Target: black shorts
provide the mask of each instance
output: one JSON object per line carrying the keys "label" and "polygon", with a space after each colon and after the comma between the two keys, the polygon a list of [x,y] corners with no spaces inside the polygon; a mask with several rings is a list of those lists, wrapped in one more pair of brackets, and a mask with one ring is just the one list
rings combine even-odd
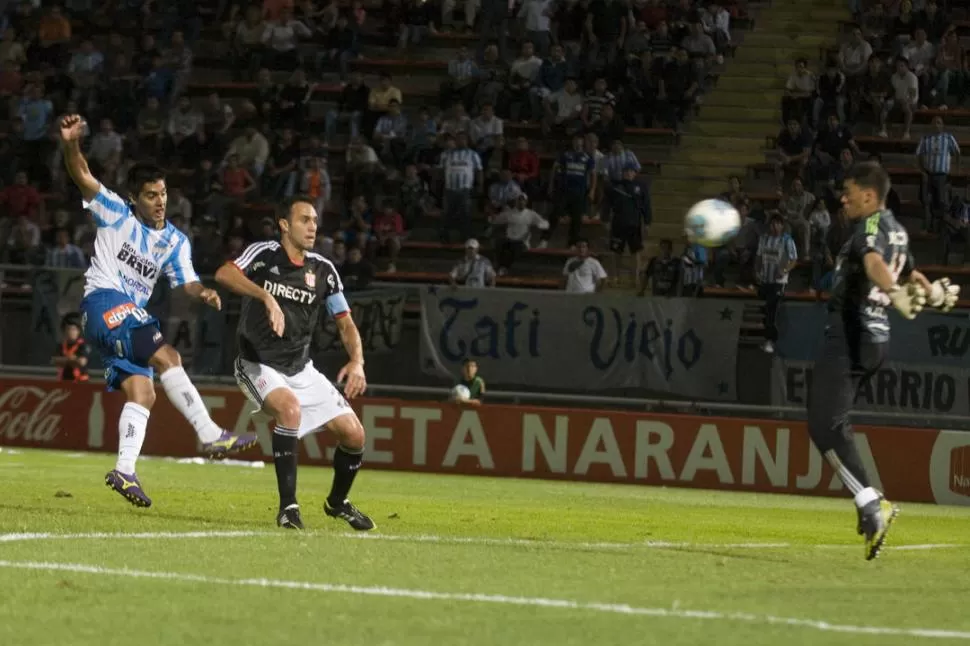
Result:
{"label": "black shorts", "polygon": [[644,248],[642,231],[642,227],[638,225],[631,226],[618,224],[614,222],[610,230],[610,236],[609,247],[612,252],[617,253],[622,253],[625,248],[629,248],[631,253],[636,253],[640,251]]}
{"label": "black shorts", "polygon": [[565,216],[571,218],[580,218],[586,215],[588,206],[586,193],[568,192],[564,192],[557,196],[556,207],[560,216]]}
{"label": "black shorts", "polygon": [[844,440],[852,437],[848,418],[858,390],[881,368],[888,355],[889,342],[869,342],[861,329],[851,325],[847,325],[836,317],[829,317],[824,340],[814,365],[808,407],[808,432],[822,453]]}

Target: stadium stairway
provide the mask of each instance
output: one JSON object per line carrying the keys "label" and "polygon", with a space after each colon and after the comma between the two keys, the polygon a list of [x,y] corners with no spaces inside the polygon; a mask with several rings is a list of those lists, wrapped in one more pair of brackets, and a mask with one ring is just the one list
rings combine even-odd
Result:
{"label": "stadium stairway", "polygon": [[758,11],[754,29],[745,33],[743,40],[719,77],[716,87],[705,96],[699,114],[686,127],[678,146],[664,165],[662,174],[653,182],[654,221],[657,229],[664,232],[682,230],[682,218],[687,209],[702,196],[716,195],[726,190],[728,176],[737,175],[743,178],[750,164],[764,162],[765,135],[780,130],[781,103],[785,82],[796,58],[804,57],[812,61],[819,59],[819,51],[835,45],[839,21],[851,17],[843,0],[777,0]]}

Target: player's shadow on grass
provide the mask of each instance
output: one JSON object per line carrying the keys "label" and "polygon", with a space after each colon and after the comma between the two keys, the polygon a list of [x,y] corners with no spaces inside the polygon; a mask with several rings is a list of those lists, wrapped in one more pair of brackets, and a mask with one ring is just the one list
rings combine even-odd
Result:
{"label": "player's shadow on grass", "polygon": [[705,555],[734,559],[776,563],[792,563],[792,560],[779,555],[769,555],[751,552],[750,550],[738,551],[730,551],[725,549],[707,548],[700,546],[665,546],[654,549],[694,554]]}
{"label": "player's shadow on grass", "polygon": [[[221,528],[232,527],[250,530],[258,530],[264,527],[258,523],[228,518],[222,518],[215,522],[211,516],[198,516],[177,514],[147,510],[140,510],[128,505],[128,510],[137,517],[152,520],[182,521],[187,523],[200,524]],[[100,518],[108,512],[99,510],[60,508],[45,508],[41,510],[34,506],[0,503],[0,510],[9,510],[27,515],[40,512],[47,516],[83,517]],[[125,509],[125,505],[119,505],[119,509]]]}

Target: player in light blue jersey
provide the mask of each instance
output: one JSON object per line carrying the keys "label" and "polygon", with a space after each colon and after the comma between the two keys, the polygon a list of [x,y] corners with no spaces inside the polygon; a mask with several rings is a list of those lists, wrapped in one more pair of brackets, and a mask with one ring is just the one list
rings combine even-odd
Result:
{"label": "player in light blue jersey", "polygon": [[136,164],[127,175],[127,200],[103,186],[91,173],[80,147],[85,122],[75,114],[62,119],[59,132],[67,171],[82,194],[84,207],[91,212],[97,225],[94,256],[85,277],[84,295],[81,306],[86,339],[98,349],[104,361],[107,390],[123,390],[127,400],[119,419],[119,444],[117,466],[105,476],[106,484],[139,508],[152,505],[135,474],[135,464],[143,446],[150,411],[155,401],[154,373],[157,369],[161,383],[171,403],[192,425],[209,457],[222,457],[254,446],[258,438],[253,434],[230,434],[213,422],[201,397],[183,369],[179,353],[163,339],[157,319],[143,310],[161,274],[166,276],[172,288],[182,287],[189,295],[218,310],[222,305],[217,291],[203,287],[192,265],[189,239],[165,219],[167,196],[164,171],[152,165]]}

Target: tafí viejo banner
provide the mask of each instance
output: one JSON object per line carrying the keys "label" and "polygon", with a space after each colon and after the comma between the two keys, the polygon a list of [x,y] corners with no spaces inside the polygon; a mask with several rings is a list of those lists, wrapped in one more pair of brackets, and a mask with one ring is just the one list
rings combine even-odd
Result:
{"label": "taf\u00ed viejo banner", "polygon": [[457,378],[465,359],[476,359],[486,383],[551,388],[601,390],[613,388],[639,388],[701,399],[735,400],[737,347],[742,313],[737,302],[707,299],[632,298],[627,295],[579,295],[562,292],[529,292],[429,287],[422,291],[420,360],[425,373]]}
{"label": "taf\u00ed viejo banner", "polygon": [[[894,412],[912,414],[969,416],[970,412],[970,369],[926,364],[921,365],[891,361],[884,364],[878,372],[865,384],[860,387],[856,395],[854,406],[857,410],[877,412]],[[784,406],[805,407],[811,391],[813,362],[777,358],[773,360],[771,395],[773,405]]]}

